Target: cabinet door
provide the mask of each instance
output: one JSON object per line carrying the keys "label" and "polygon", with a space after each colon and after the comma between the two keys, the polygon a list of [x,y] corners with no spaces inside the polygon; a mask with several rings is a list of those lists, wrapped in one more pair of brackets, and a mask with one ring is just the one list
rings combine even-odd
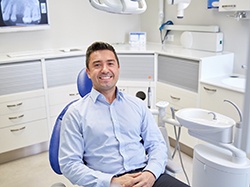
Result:
{"label": "cabinet door", "polygon": [[224,102],[225,99],[229,100],[233,102],[239,107],[242,112],[243,110],[244,94],[242,93],[233,91],[218,87],[209,85],[207,84],[201,83],[200,90],[200,107],[209,110],[217,112],[225,115],[235,120],[236,122],[239,121],[239,115],[235,108],[230,104],[228,102]]}
{"label": "cabinet door", "polygon": [[0,95],[4,95],[16,93],[41,89],[43,89],[43,83],[42,70],[40,61],[24,61],[26,62],[21,62],[8,64],[4,64],[0,65]]}
{"label": "cabinet door", "polygon": [[154,63],[154,55],[152,54],[146,54],[132,55],[126,54],[124,55],[118,55],[119,60],[121,68],[120,73],[120,79],[121,81],[125,80],[132,81],[149,81],[148,77],[151,76],[151,80],[154,81],[155,81],[155,77],[154,72],[155,68]]}
{"label": "cabinet door", "polygon": [[77,57],[70,57],[53,59],[49,59],[45,61],[46,74],[47,80],[47,85],[49,88],[59,86],[71,84],[76,84],[77,80],[78,72],[85,67],[85,56],[81,56]]}
{"label": "cabinet door", "polygon": [[158,81],[178,87],[194,92],[198,92],[199,72],[199,61],[192,60],[166,56],[159,55],[158,62]]}

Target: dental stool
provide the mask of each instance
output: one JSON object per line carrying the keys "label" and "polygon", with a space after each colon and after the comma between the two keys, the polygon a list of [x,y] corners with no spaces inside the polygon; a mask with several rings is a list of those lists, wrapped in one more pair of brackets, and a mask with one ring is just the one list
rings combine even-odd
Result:
{"label": "dental stool", "polygon": [[[62,119],[69,106],[73,103],[77,101],[78,100],[74,100],[67,105],[65,107],[61,112],[57,118],[51,135],[49,147],[49,159],[50,165],[54,172],[60,175],[62,175],[59,164],[58,156],[60,137],[60,132]],[[81,97],[83,97],[91,91],[92,87],[92,81],[88,78],[85,67],[79,73],[77,79],[77,85],[78,91]],[[175,174],[180,172],[181,171],[180,167],[176,165],[170,156],[169,157],[168,163],[166,167],[166,172],[172,175],[176,175]],[[170,149],[168,137],[165,128],[163,129],[160,128],[161,132],[162,132],[169,150],[170,152]],[[53,187],[64,187],[66,186],[62,183],[57,183],[50,186]]]}

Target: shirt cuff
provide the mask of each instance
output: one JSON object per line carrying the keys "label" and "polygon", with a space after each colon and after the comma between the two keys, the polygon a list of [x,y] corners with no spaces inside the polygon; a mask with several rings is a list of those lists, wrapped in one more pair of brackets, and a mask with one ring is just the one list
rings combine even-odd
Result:
{"label": "shirt cuff", "polygon": [[155,176],[156,180],[160,177],[159,176],[163,173],[165,168],[163,170],[162,167],[156,164],[149,164],[142,170],[145,171],[149,171],[150,172]]}
{"label": "shirt cuff", "polygon": [[107,187],[111,185],[111,181],[113,177],[113,175],[109,174],[104,174],[99,176],[100,178],[98,180],[102,181],[102,185],[100,186]]}

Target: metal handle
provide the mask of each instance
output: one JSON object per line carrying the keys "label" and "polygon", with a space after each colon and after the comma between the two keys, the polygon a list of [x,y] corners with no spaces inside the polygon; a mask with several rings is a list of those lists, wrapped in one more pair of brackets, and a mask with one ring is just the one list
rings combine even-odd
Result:
{"label": "metal handle", "polygon": [[25,126],[17,129],[12,129],[9,131],[13,132],[16,132],[24,130],[26,127]]}
{"label": "metal handle", "polygon": [[204,86],[203,88],[207,91],[217,92],[216,91],[218,90],[214,89],[208,88]]}
{"label": "metal handle", "polygon": [[79,95],[79,93],[70,93],[69,96],[75,96]]}
{"label": "metal handle", "polygon": [[182,98],[178,97],[175,97],[170,95],[171,98],[175,100],[180,100]]}
{"label": "metal handle", "polygon": [[23,115],[13,117],[9,117],[9,120],[13,120],[21,118],[25,117],[24,116],[24,114],[21,114]]}
{"label": "metal handle", "polygon": [[21,106],[23,103],[21,101],[20,103],[8,105],[6,106],[9,108]]}

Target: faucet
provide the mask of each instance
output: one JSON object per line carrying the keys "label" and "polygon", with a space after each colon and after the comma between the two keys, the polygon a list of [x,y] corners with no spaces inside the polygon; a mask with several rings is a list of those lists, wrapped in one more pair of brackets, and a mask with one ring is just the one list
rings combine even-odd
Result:
{"label": "faucet", "polygon": [[213,116],[213,120],[217,120],[216,114],[213,112],[208,112],[208,114],[212,114]]}
{"label": "faucet", "polygon": [[238,148],[240,148],[241,141],[242,127],[242,122],[243,120],[242,113],[238,106],[233,102],[229,100],[225,99],[224,102],[227,102],[233,105],[237,111],[239,115],[240,120],[238,121],[240,122],[236,122],[235,129],[234,141],[234,145]]}
{"label": "faucet", "polygon": [[239,108],[235,103],[229,100],[225,99],[224,102],[227,102],[233,105],[237,111],[239,115],[240,121],[238,122],[242,123],[242,119],[243,119],[241,110]]}

